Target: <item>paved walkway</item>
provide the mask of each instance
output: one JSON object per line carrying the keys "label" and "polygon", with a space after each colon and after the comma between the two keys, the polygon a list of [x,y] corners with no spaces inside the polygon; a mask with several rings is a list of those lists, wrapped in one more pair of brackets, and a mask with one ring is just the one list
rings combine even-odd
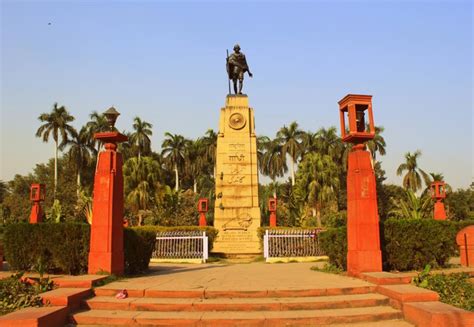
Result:
{"label": "paved walkway", "polygon": [[267,264],[259,262],[244,264],[203,264],[199,265],[187,264],[154,264],[150,266],[150,273],[142,277],[128,278],[105,285],[109,289],[139,289],[158,288],[162,290],[235,290],[241,291],[280,290],[297,290],[323,288],[337,288],[369,286],[373,284],[354,278],[310,270],[315,263]]}

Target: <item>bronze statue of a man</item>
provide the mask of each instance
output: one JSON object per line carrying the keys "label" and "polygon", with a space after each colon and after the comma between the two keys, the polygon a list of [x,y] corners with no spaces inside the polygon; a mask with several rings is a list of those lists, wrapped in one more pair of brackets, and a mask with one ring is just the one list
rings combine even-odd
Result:
{"label": "bronze statue of a man", "polygon": [[237,44],[233,47],[234,53],[230,55],[227,59],[227,70],[229,78],[233,81],[234,94],[242,94],[244,75],[245,72],[249,72],[248,73],[251,78],[253,75],[250,71],[247,63],[245,55],[240,51],[240,46]]}

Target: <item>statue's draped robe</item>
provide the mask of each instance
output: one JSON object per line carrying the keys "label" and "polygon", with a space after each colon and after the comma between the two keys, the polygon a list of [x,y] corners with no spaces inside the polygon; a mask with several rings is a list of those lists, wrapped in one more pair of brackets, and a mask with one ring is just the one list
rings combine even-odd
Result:
{"label": "statue's draped robe", "polygon": [[245,55],[242,53],[233,53],[229,58],[228,64],[228,68],[229,78],[232,79],[243,78],[243,74],[249,70]]}

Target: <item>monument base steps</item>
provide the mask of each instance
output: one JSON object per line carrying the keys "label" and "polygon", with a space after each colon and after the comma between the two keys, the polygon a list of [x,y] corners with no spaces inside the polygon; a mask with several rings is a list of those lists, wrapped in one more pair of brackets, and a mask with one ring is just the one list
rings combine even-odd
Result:
{"label": "monument base steps", "polygon": [[186,290],[181,291],[137,290],[129,289],[130,298],[119,300],[115,298],[116,290],[106,286],[95,289],[96,297],[83,301],[83,310],[70,315],[71,323],[78,325],[120,325],[151,326],[155,325],[166,326],[282,326],[355,324],[354,326],[370,326],[372,322],[377,322],[376,326],[412,326],[402,320],[402,312],[391,307],[387,296],[375,293],[375,286],[371,286],[293,290],[226,291]]}

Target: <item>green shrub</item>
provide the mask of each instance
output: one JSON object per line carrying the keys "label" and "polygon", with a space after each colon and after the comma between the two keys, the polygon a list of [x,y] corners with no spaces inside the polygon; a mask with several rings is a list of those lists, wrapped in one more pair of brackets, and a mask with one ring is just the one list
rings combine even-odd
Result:
{"label": "green shrub", "polygon": [[346,270],[347,262],[347,231],[346,227],[340,227],[336,228],[332,228],[319,234],[320,241],[320,245],[323,251],[329,258],[329,262],[336,267],[341,269]]}
{"label": "green shrub", "polygon": [[156,238],[156,232],[139,227],[133,228],[124,228],[124,242],[125,270],[125,274],[130,275],[142,273],[148,269],[151,256],[153,251]]}
{"label": "green shrub", "polygon": [[417,276],[413,281],[415,285],[435,291],[440,295],[440,301],[469,311],[474,311],[474,285],[469,280],[470,276],[466,273],[455,273],[447,275],[443,274],[430,274],[429,271],[430,267],[428,265],[424,271]]}
{"label": "green shrub", "polygon": [[[38,263],[41,263],[41,269],[48,272],[67,273],[72,275],[86,273],[88,266],[88,259],[90,236],[90,228],[89,224],[67,223],[47,223],[35,224],[19,223],[6,226],[3,240],[5,256],[12,270],[24,271],[37,270]],[[155,232],[141,228],[125,228],[124,233],[125,274],[135,274],[146,270],[152,253],[155,239]]]}
{"label": "green shrub", "polygon": [[458,230],[458,226],[455,222],[447,221],[440,221],[429,219],[389,219],[384,222],[385,256],[389,269],[402,271],[409,270],[419,270],[429,264],[435,267],[440,266],[444,266],[450,257],[455,255],[457,247],[455,241],[455,237]]}
{"label": "green shrub", "polygon": [[21,308],[30,307],[37,307],[42,306],[42,300],[38,293],[49,290],[53,287],[49,280],[45,283],[33,284],[21,278],[22,277],[22,273],[12,275],[8,278],[2,279],[0,281],[0,316],[14,311]]}
{"label": "green shrub", "polygon": [[42,263],[43,267],[46,271],[56,271],[71,274],[78,274],[87,272],[87,265],[89,246],[89,239],[90,229],[89,225],[74,223],[50,223],[34,224],[20,223],[6,226],[4,234],[4,246],[5,256],[11,268],[15,270],[33,270],[39,259]]}

